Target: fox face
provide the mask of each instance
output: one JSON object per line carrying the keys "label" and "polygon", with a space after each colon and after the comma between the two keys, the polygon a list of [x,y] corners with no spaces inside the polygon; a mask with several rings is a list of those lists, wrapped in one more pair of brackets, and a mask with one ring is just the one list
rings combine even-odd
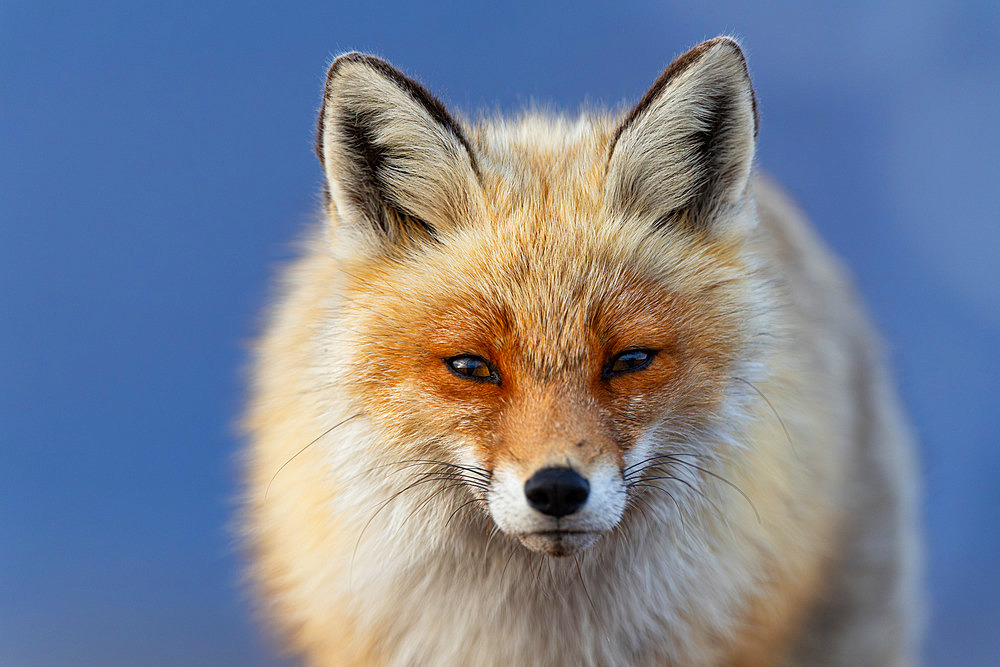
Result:
{"label": "fox face", "polygon": [[616,527],[631,507],[640,511],[643,494],[666,492],[656,481],[668,477],[696,490],[708,460],[728,455],[720,449],[760,366],[766,314],[758,311],[760,284],[740,249],[755,221],[748,187],[756,128],[755,101],[741,52],[733,41],[719,37],[680,57],[624,119],[584,117],[566,133],[517,132],[492,123],[466,128],[425,90],[380,59],[353,53],[337,59],[328,76],[317,146],[327,177],[331,249],[341,270],[339,296],[331,306],[342,390],[379,430],[383,449],[376,458],[432,465],[442,488],[468,494],[469,503],[530,550],[557,556],[573,555]]}

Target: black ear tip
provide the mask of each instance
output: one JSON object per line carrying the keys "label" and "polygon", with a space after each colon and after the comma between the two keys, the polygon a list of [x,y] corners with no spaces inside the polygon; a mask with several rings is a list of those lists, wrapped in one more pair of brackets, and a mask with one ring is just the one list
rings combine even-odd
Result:
{"label": "black ear tip", "polygon": [[759,116],[758,101],[751,80],[746,56],[739,42],[735,37],[727,35],[721,35],[705,42],[694,49],[702,49],[702,53],[706,52],[712,49],[725,49],[738,59],[741,68],[749,86],[751,99],[754,127],[754,137],[756,138],[758,134],[760,121]]}
{"label": "black ear tip", "polygon": [[720,46],[725,47],[742,54],[742,49],[738,39],[729,35],[720,35],[704,43],[708,46]]}
{"label": "black ear tip", "polygon": [[356,51],[351,51],[340,55],[335,59],[328,69],[326,80],[327,84],[345,68],[351,65],[360,65],[375,69],[382,71],[395,69],[388,62],[374,55]]}
{"label": "black ear tip", "polygon": [[358,51],[350,51],[341,54],[335,58],[334,65],[341,62],[355,62],[368,57],[373,57],[368,54]]}
{"label": "black ear tip", "polygon": [[749,78],[749,73],[747,65],[747,60],[743,49],[740,43],[734,36],[722,35],[706,41],[691,49],[691,53],[697,52],[699,56],[707,53],[711,51],[720,52],[727,52],[738,60],[740,65]]}
{"label": "black ear tip", "polygon": [[335,90],[335,83],[345,70],[357,66],[375,70],[394,79],[398,79],[401,75],[386,61],[376,56],[358,51],[351,51],[339,55],[328,68],[322,99],[322,104],[318,118],[315,145],[315,152],[322,164],[324,160],[323,139],[327,106],[330,98],[336,96]]}

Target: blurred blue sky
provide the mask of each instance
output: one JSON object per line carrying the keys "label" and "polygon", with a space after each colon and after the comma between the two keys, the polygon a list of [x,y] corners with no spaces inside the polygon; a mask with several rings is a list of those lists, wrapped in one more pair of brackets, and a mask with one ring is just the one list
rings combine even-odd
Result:
{"label": "blurred blue sky", "polygon": [[206,664],[267,665],[278,661],[250,620],[228,527],[235,493],[233,423],[240,406],[242,365],[273,270],[292,254],[290,242],[316,214],[321,173],[312,151],[314,119],[326,66],[337,52],[355,48],[384,55],[467,115],[481,108],[511,111],[537,101],[575,112],[583,102],[613,104],[638,98],[673,57],[704,38],[731,32],[743,40],[762,108],[759,163],[786,185],[853,271],[892,352],[899,385],[922,443],[931,617],[925,653],[931,665],[997,664],[1000,659],[1000,427],[1000,220],[1000,6],[995,2],[768,3],[767,8],[731,3],[525,3],[457,9],[441,3],[272,3],[173,2],[31,3],[5,0],[0,12],[0,665]]}

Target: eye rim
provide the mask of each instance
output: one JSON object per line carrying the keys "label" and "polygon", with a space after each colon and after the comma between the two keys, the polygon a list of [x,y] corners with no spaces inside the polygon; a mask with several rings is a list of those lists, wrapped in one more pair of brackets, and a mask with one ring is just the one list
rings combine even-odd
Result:
{"label": "eye rim", "polygon": [[[651,349],[638,347],[631,347],[623,350],[612,356],[602,369],[602,378],[606,380],[647,369],[659,351]],[[612,367],[627,354],[640,353],[647,355],[644,361],[637,365],[630,368],[616,370]]]}
{"label": "eye rim", "polygon": [[[469,353],[463,353],[453,356],[444,358],[443,361],[450,372],[460,378],[481,383],[487,383],[499,385],[501,381],[500,375],[494,366],[486,359],[478,355]],[[453,362],[457,361],[462,359],[471,359],[482,363],[489,372],[489,376],[477,376],[464,373],[454,366]]]}

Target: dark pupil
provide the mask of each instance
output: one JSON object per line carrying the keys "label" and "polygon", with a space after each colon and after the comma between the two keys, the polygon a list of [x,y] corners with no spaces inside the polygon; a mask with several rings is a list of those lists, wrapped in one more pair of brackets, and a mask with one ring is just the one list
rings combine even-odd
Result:
{"label": "dark pupil", "polygon": [[456,358],[450,361],[452,368],[460,374],[472,377],[489,377],[490,373],[489,368],[483,360],[475,357],[468,356]]}
{"label": "dark pupil", "polygon": [[625,371],[634,369],[644,364],[648,359],[650,355],[646,352],[637,350],[633,350],[621,354],[615,359],[611,369],[613,371]]}

